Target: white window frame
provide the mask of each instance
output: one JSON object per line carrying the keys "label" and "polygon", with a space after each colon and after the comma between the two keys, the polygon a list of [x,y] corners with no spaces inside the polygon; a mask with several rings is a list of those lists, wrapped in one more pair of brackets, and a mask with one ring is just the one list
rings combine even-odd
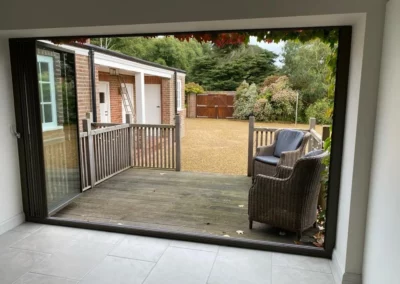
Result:
{"label": "white window frame", "polygon": [[[53,121],[51,122],[42,122],[42,130],[45,131],[53,130],[63,128],[58,126],[57,108],[56,101],[55,81],[54,74],[54,61],[53,57],[49,56],[37,55],[37,63],[48,63],[49,71],[49,81],[45,82],[50,84],[50,93],[51,91],[50,97],[51,101],[44,103],[42,97],[43,97],[42,92],[43,89],[40,85],[39,91],[41,91],[40,96],[40,105],[41,111],[42,121],[45,121],[44,117],[44,113],[43,104],[50,104],[51,106]],[[41,72],[40,68],[40,64],[38,64],[39,68],[38,77],[38,81],[39,85],[43,84],[42,83],[40,76]]]}
{"label": "white window frame", "polygon": [[180,111],[183,109],[182,106],[182,82],[181,80],[177,80],[177,110]]}

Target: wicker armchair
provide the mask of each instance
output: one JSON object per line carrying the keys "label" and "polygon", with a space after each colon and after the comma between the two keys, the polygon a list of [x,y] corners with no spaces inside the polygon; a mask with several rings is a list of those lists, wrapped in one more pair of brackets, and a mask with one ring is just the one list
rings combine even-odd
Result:
{"label": "wicker armchair", "polygon": [[[255,157],[253,159],[253,180],[259,174],[270,176],[274,176],[276,172],[276,167],[281,165],[286,166],[293,167],[296,161],[304,155],[305,148],[310,138],[310,133],[297,130],[283,129],[275,131],[275,139],[273,144],[269,146],[262,146],[257,148]],[[287,143],[291,136],[294,138],[292,143]],[[286,136],[280,139],[280,137]]]}
{"label": "wicker armchair", "polygon": [[311,152],[296,162],[293,168],[285,166],[278,166],[276,175],[273,177],[262,175],[257,175],[249,193],[248,213],[249,217],[249,228],[252,229],[253,221],[264,223],[280,228],[297,233],[299,241],[303,231],[313,226],[316,220],[317,212],[317,205],[320,188],[320,180],[323,169],[322,159],[329,154],[321,150]]}

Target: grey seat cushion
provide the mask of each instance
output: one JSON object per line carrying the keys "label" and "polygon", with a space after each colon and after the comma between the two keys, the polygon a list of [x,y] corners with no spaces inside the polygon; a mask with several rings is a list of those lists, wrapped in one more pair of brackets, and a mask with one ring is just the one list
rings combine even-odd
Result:
{"label": "grey seat cushion", "polygon": [[274,152],[274,156],[280,158],[282,153],[283,152],[296,150],[300,146],[302,142],[304,137],[304,133],[302,131],[294,130],[283,130],[279,132]]}
{"label": "grey seat cushion", "polygon": [[260,162],[272,165],[277,165],[280,159],[278,157],[272,156],[258,156],[254,159],[257,161],[261,161]]}

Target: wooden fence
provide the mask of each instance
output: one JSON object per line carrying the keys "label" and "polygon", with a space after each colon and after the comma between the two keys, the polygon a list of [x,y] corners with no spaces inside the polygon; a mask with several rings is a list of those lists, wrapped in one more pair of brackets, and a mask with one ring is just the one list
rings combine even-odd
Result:
{"label": "wooden fence", "polygon": [[[248,150],[248,176],[252,176],[253,158],[256,152],[257,147],[264,146],[268,146],[273,144],[275,140],[275,132],[278,128],[255,127],[255,119],[253,115],[249,119],[249,127]],[[308,144],[306,147],[306,152],[321,149],[323,148],[323,141],[329,137],[330,133],[329,126],[323,126],[323,131],[321,136],[315,129],[316,125],[316,118],[310,118],[309,127],[308,129],[296,129],[301,131],[308,132],[311,134]]]}
{"label": "wooden fence", "polygon": [[83,121],[83,132],[80,133],[80,150],[82,185],[82,191],[86,190],[107,179],[131,167],[165,169],[180,171],[181,167],[180,148],[180,119],[179,115],[176,116],[175,125],[163,125],[131,124],[129,114],[127,117],[127,124],[92,123],[91,114],[89,117]]}

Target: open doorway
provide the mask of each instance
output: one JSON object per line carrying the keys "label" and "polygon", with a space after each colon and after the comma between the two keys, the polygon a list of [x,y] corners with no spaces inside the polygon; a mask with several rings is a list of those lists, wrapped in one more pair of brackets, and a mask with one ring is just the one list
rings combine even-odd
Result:
{"label": "open doorway", "polygon": [[[284,71],[273,66],[275,58],[265,51],[247,47],[249,36],[255,33],[260,41],[268,42],[273,35],[287,41],[295,34],[309,33],[309,38],[303,39],[304,51],[314,48],[306,43],[318,37],[309,31],[291,30],[279,35],[279,31],[217,32],[138,37],[133,38],[119,38],[115,46],[102,46],[103,39],[92,38],[89,42],[77,42],[73,39],[51,39],[45,44],[50,48],[68,50],[75,55],[76,68],[88,76],[77,75],[76,79],[78,108],[76,112],[78,134],[74,140],[79,146],[80,188],[76,198],[69,200],[55,210],[34,216],[39,220],[84,226],[105,226],[110,229],[127,228],[135,232],[215,242],[329,256],[333,247],[334,233],[328,238],[326,232],[335,230],[338,188],[331,176],[339,174],[340,160],[333,164],[327,159],[334,151],[340,158],[342,139],[339,135],[343,129],[346,93],[334,86],[347,81],[347,72],[337,75],[348,67],[346,55],[349,50],[350,28],[336,28],[318,29],[322,41],[331,41],[332,63],[329,79],[333,89],[323,86],[324,91],[333,93],[330,103],[321,95],[302,109],[300,107],[309,93],[300,94]],[[157,49],[166,43],[188,42],[199,54],[197,71],[188,73],[182,65],[175,65],[184,55],[180,54],[175,63],[168,62],[169,56],[159,57],[151,61],[143,55],[122,54],[127,44],[134,42],[145,45],[152,41],[159,41]],[[195,110],[198,111],[200,99],[205,94],[217,99],[222,104],[205,104],[217,118],[190,118],[191,98],[195,97]],[[256,64],[242,69],[247,72],[238,75],[233,73],[233,66],[220,66],[215,54],[205,59],[207,52],[217,49],[233,62],[236,55],[242,64]],[[333,122],[334,150],[330,149],[331,130],[304,116],[312,112]],[[264,196],[263,192],[278,190],[282,187],[294,199],[280,200],[273,196]],[[212,84],[201,71],[208,71],[223,90],[204,90],[201,84]],[[319,65],[326,65],[329,59],[318,54],[314,72],[320,75]],[[303,195],[296,199],[298,186],[302,186]],[[201,170],[187,169],[189,162]],[[261,74],[252,74],[258,64]],[[47,180],[44,189],[53,187]],[[327,211],[327,203],[336,206]],[[301,120],[310,122],[305,125],[298,124]],[[281,124],[286,118],[291,124]],[[194,124],[202,124],[195,130]],[[38,130],[45,126],[35,125]],[[325,225],[331,223],[330,231]],[[219,133],[222,128],[228,133]],[[230,167],[226,172],[223,165]]]}

